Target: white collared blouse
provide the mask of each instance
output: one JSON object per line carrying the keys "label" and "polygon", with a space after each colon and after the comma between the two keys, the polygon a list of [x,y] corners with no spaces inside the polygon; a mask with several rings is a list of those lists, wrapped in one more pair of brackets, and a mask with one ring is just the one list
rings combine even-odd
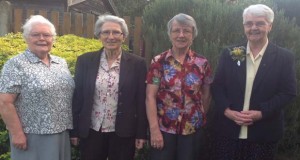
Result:
{"label": "white collared blouse", "polygon": [[0,81],[0,93],[4,93],[19,94],[15,102],[15,106],[23,128],[25,133],[42,134],[52,134],[61,132],[73,128],[72,121],[72,108],[71,110],[72,97],[75,85],[65,60],[59,57],[55,56],[49,54],[50,60],[50,66],[45,65],[37,56],[28,50],[7,61],[2,70]]}
{"label": "white collared blouse", "polygon": [[119,56],[113,63],[111,67],[108,66],[107,60],[104,51],[101,55],[99,69],[98,67],[98,72],[95,84],[94,102],[91,117],[91,128],[96,131],[99,131],[101,128],[101,132],[115,132],[115,124],[117,112],[118,99],[119,83],[120,72],[121,54]]}

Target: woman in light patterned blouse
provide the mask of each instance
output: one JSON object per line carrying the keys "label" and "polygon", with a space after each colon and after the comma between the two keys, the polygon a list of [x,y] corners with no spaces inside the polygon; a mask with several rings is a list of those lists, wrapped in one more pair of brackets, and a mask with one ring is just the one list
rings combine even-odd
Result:
{"label": "woman in light patterned blouse", "polygon": [[142,148],[146,138],[147,132],[147,123],[145,107],[145,79],[147,70],[145,60],[137,55],[126,52],[121,47],[125,39],[128,35],[128,28],[124,19],[111,15],[100,15],[95,25],[95,34],[104,47],[97,51],[86,53],[78,57],[76,65],[75,78],[75,88],[73,100],[73,119],[74,129],[71,133],[71,143],[79,146],[81,153],[81,160],[133,160],[135,149]]}
{"label": "woman in light patterned blouse", "polygon": [[11,147],[11,156],[12,160],[70,160],[70,143],[68,129],[72,129],[72,124],[71,101],[74,88],[74,82],[68,68],[65,60],[56,56],[51,55],[50,53],[55,37],[56,33],[54,25],[46,19],[38,14],[30,17],[23,26],[23,35],[28,47],[24,52],[7,61],[3,68],[0,79],[0,110],[1,116],[9,132]]}

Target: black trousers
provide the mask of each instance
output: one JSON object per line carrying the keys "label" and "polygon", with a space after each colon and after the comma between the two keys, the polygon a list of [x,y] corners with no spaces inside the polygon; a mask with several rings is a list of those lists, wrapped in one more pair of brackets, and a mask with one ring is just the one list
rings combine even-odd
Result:
{"label": "black trousers", "polygon": [[277,148],[277,143],[273,142],[265,143],[253,142],[246,139],[237,139],[237,140],[221,137],[214,137],[213,144],[213,149],[211,154],[213,158],[211,159],[216,160],[274,160],[274,158]]}
{"label": "black trousers", "polygon": [[135,147],[135,138],[133,137],[121,137],[115,134],[115,132],[104,133],[102,132],[98,132],[94,130],[90,129],[89,135],[87,138],[81,139],[80,140],[80,144],[81,160],[108,160],[121,160],[132,160],[134,159]]}
{"label": "black trousers", "polygon": [[201,128],[194,133],[189,135],[184,135],[172,134],[164,132],[162,132],[164,143],[164,148],[161,150],[156,149],[152,147],[150,149],[150,159],[153,160],[202,160],[201,156],[201,152],[203,149],[203,145],[202,147],[203,141],[203,132]]}

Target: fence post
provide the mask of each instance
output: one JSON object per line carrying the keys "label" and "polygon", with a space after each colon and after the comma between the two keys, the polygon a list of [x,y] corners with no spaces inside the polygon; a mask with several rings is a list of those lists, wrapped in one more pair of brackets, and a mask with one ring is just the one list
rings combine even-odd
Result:
{"label": "fence post", "polygon": [[72,33],[71,32],[71,13],[69,12],[64,12],[63,16],[63,20],[62,31],[61,35],[68,34]]}
{"label": "fence post", "polygon": [[12,9],[11,4],[7,1],[0,1],[0,36],[3,36],[8,33],[11,32],[12,15]]}
{"label": "fence post", "polygon": [[153,49],[152,49],[153,47],[152,40],[149,36],[145,35],[144,37],[145,43],[145,54],[144,52],[145,58],[147,65],[148,67],[151,63],[151,61],[153,57]]}
{"label": "fence post", "polygon": [[123,17],[128,27],[129,33],[128,37],[126,38],[124,44],[128,46],[129,47],[130,42],[129,41],[131,37],[130,35],[132,34],[131,31],[131,27],[132,29],[131,24],[131,17],[129,16],[125,16]]}
{"label": "fence post", "polygon": [[141,56],[142,40],[141,41],[142,35],[141,36],[142,32],[142,18],[140,17],[135,17],[134,26],[134,31],[133,36],[134,34],[133,43],[133,53],[134,53]]}
{"label": "fence post", "polygon": [[74,33],[75,35],[83,37],[83,26],[84,28],[83,23],[83,14],[81,13],[75,13],[75,17],[74,28],[75,26],[74,30]]}

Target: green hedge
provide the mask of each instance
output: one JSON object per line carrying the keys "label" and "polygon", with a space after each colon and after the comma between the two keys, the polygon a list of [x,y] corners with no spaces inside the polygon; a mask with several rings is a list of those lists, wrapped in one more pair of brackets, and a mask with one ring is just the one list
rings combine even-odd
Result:
{"label": "green hedge", "polygon": [[[98,40],[94,39],[88,39],[80,37],[73,35],[63,35],[65,36],[60,36],[56,37],[51,53],[58,56],[65,58],[69,66],[71,73],[73,74],[74,72],[76,60],[78,55],[80,55],[86,52],[93,51],[100,49],[102,45]],[[1,69],[3,65],[8,59],[17,54],[21,53],[25,50],[27,46],[23,38],[21,33],[13,34],[14,33],[10,33],[3,37],[0,37],[0,45],[1,43],[0,52],[0,69]]]}

